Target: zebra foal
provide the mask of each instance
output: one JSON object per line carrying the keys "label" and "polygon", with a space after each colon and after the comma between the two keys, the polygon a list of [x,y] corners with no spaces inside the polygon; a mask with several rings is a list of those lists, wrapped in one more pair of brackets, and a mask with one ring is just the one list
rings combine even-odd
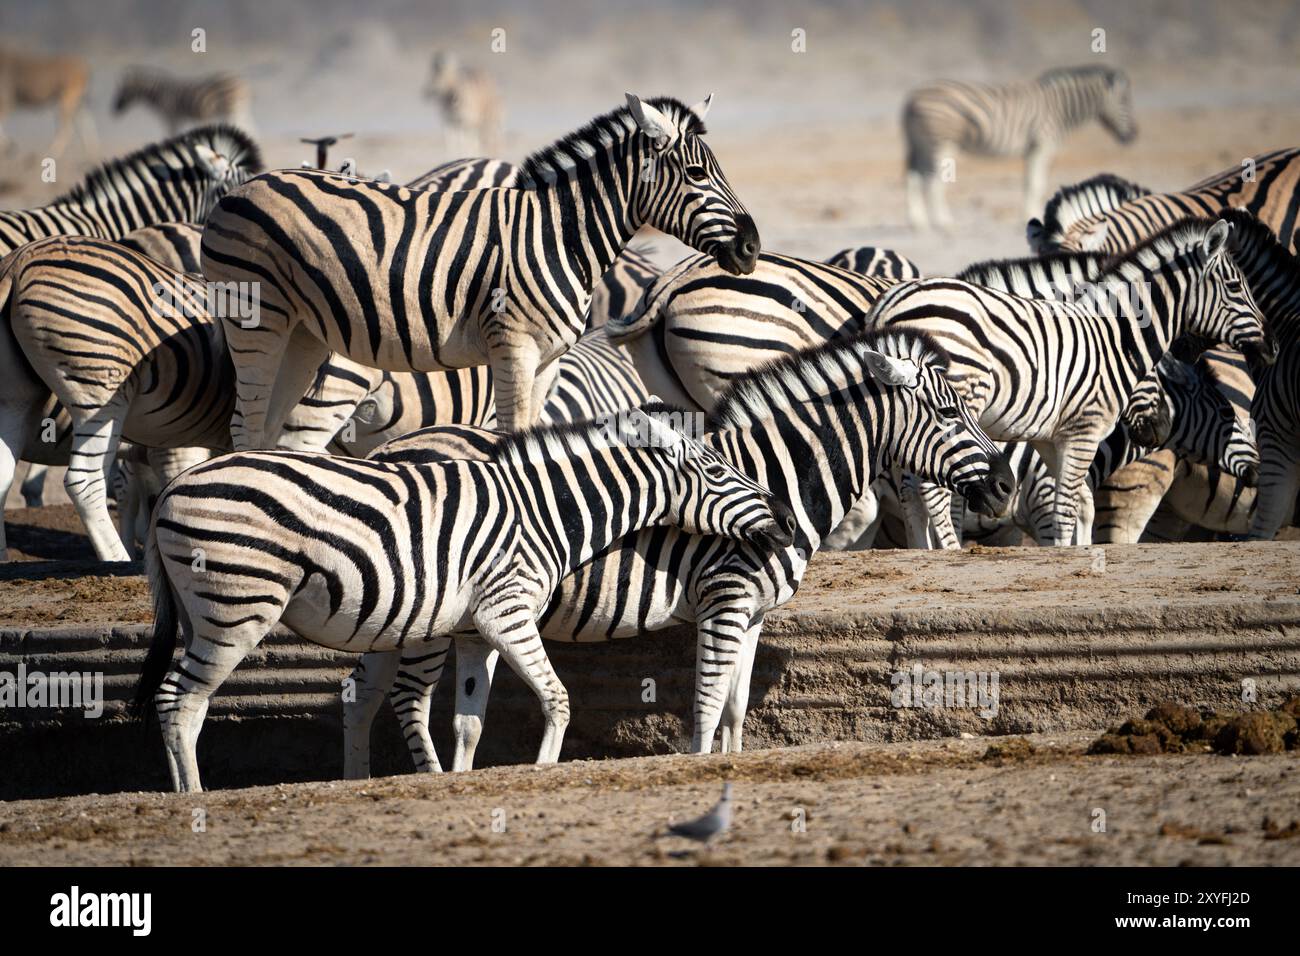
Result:
{"label": "zebra foal", "polygon": [[[546,726],[537,761],[557,761],[568,717],[568,695],[551,667],[537,632],[536,617],[564,576],[626,534],[658,523],[745,540],[764,552],[791,544],[795,522],[791,510],[712,451],[641,410],[631,410],[612,423],[529,429],[511,436],[487,460],[400,464],[291,453],[257,452],[228,454],[191,469],[166,488],[155,510],[147,559],[157,612],[154,637],[133,702],[137,711],[152,698],[157,706],[174,786],[181,791],[201,789],[194,747],[211,694],[277,622],[324,646],[361,651],[394,650],[421,645],[469,626],[526,681],[542,703]],[[178,625],[184,635],[184,655],[172,666]]]}
{"label": "zebra foal", "polygon": [[252,130],[250,110],[251,93],[246,81],[232,74],[222,73],[192,79],[182,78],[154,68],[134,67],[125,72],[119,83],[112,107],[114,115],[121,115],[138,103],[148,107],[161,119],[170,135],[174,135],[186,126],[198,123],[227,122],[244,129]]}

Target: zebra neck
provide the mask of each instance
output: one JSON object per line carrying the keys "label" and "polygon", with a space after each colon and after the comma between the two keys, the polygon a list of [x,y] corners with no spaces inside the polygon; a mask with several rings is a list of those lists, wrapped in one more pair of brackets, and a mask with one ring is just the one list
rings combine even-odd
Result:
{"label": "zebra neck", "polygon": [[1096,284],[1101,307],[1094,302],[1094,321],[1100,325],[1110,323],[1118,326],[1123,366],[1129,373],[1125,394],[1129,394],[1156,366],[1173,341],[1188,331],[1188,315],[1200,305],[1189,285],[1197,278],[1185,253],[1172,260],[1162,256],[1146,262],[1151,250],[1144,250],[1139,257],[1128,259],[1098,276]]}
{"label": "zebra neck", "polygon": [[1285,249],[1271,235],[1265,236],[1253,231],[1238,240],[1240,245],[1233,250],[1233,256],[1241,269],[1259,308],[1278,333],[1300,327],[1300,260]]}
{"label": "zebra neck", "polygon": [[564,576],[602,552],[629,533],[663,522],[668,516],[668,481],[661,449],[594,445],[587,451],[566,456],[550,456],[521,462],[515,484],[523,514],[536,516],[531,537],[539,559],[552,564],[557,573]]}
{"label": "zebra neck", "polygon": [[[556,253],[565,262],[585,293],[590,296],[599,280],[618,257],[642,224],[635,211],[627,159],[617,151],[602,153],[553,182],[539,183],[535,190],[544,219],[553,218],[554,234],[560,239]],[[619,144],[625,152],[627,144]]]}

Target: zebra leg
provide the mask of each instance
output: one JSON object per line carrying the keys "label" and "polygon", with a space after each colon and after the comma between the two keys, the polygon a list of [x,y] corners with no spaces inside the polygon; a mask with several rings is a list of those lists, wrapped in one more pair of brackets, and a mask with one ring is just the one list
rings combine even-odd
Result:
{"label": "zebra leg", "polygon": [[86,528],[97,557],[105,561],[130,561],[130,556],[109,515],[107,500],[106,484],[109,465],[115,458],[120,437],[123,418],[119,394],[113,403],[95,411],[90,418],[74,426],[69,463],[65,476],[65,487]]}
{"label": "zebra leg", "polygon": [[[181,618],[188,618],[184,655],[172,667],[154,697],[174,787],[179,792],[198,792],[202,790],[196,756],[197,742],[212,694],[269,631],[265,620],[259,615],[255,620],[230,628],[201,619],[197,622],[178,607]],[[212,630],[212,634],[200,633],[199,629]]]}
{"label": "zebra leg", "polygon": [[[954,225],[954,221],[948,206],[946,198],[946,186],[941,175],[931,173],[926,180],[927,194],[927,202],[932,220],[941,232],[950,233]],[[951,153],[945,152],[939,158],[939,166],[941,170],[955,160]]]}
{"label": "zebra leg", "polygon": [[[537,760],[539,764],[557,762],[570,715],[568,694],[547,656],[532,611],[520,600],[521,595],[512,589],[505,589],[494,603],[482,603],[473,612],[472,617],[480,634],[537,696],[543,710],[545,729]],[[500,614],[499,607],[512,607],[510,613]]]}
{"label": "zebra leg", "polygon": [[538,349],[530,339],[524,344],[513,347],[505,346],[489,350],[489,363],[491,368],[498,429],[505,432],[518,431],[534,423],[533,413],[534,391],[538,370]]}
{"label": "zebra leg", "polygon": [[1027,219],[1039,216],[1042,212],[1044,195],[1046,187],[1047,175],[1053,152],[1050,148],[1039,143],[1034,143],[1029,148],[1025,157],[1025,191],[1024,200],[1025,215]]}
{"label": "zebra leg", "polygon": [[236,399],[231,421],[232,448],[236,451],[245,451],[273,447],[268,438],[270,409],[279,374],[293,331],[283,309],[270,308],[264,300],[254,325],[244,327],[238,318],[225,318],[223,328],[229,351],[234,359]]}
{"label": "zebra leg", "polygon": [[452,771],[463,771],[472,769],[475,751],[481,735],[492,682],[499,655],[476,635],[456,635],[456,698],[453,728],[455,743]]}
{"label": "zebra leg", "polygon": [[726,753],[738,753],[742,751],[742,731],[749,700],[750,684],[757,645],[761,634],[762,620],[760,616],[746,632],[743,639],[742,655],[737,667],[722,715],[721,738],[721,752]]}
{"label": "zebra leg", "polygon": [[400,665],[390,691],[390,699],[413,759],[417,772],[441,772],[442,768],[429,732],[429,712],[433,694],[439,682],[451,640],[449,636],[441,635],[431,639],[425,644],[407,648],[400,654]]}
{"label": "zebra leg", "polygon": [[909,169],[906,175],[905,189],[908,220],[913,229],[924,232],[929,230],[931,225],[927,207],[928,177],[934,174],[927,174],[920,171]]}
{"label": "zebra leg", "polygon": [[1260,469],[1257,488],[1256,507],[1247,536],[1248,540],[1272,540],[1281,528],[1293,521],[1297,492],[1300,488],[1300,462],[1297,458],[1300,447],[1294,436],[1282,436],[1271,426],[1261,422],[1257,435],[1260,458]]}
{"label": "zebra leg", "polygon": [[1082,533],[1092,534],[1090,522],[1085,528],[1080,518],[1080,504],[1089,466],[1096,454],[1098,442],[1095,438],[1074,437],[1060,440],[1060,446],[1050,442],[1031,443],[1041,456],[1056,484],[1056,493],[1053,506],[1052,531],[1047,543],[1053,546],[1067,546],[1078,543]]}
{"label": "zebra leg", "polygon": [[31,463],[20,489],[26,507],[31,508],[42,507],[44,503],[44,487],[48,472],[48,466],[37,463]]}
{"label": "zebra leg", "polygon": [[821,543],[822,548],[830,550],[856,550],[870,547],[870,540],[863,541],[878,528],[880,516],[880,500],[874,489],[869,487],[863,496],[856,501],[837,526]]}
{"label": "zebra leg", "polygon": [[375,651],[364,654],[349,676],[343,697],[344,759],[344,779],[368,779],[370,774],[370,734],[373,721],[398,672],[401,656],[399,651]]}
{"label": "zebra leg", "polygon": [[698,754],[710,753],[724,707],[733,691],[733,685],[746,653],[746,638],[754,623],[754,602],[743,581],[729,576],[717,576],[700,595],[697,607],[697,646],[693,740],[692,752]]}

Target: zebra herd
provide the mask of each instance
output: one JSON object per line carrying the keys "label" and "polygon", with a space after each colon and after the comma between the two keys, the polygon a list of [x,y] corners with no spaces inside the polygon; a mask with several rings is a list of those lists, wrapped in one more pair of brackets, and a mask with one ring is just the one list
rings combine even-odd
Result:
{"label": "zebra herd", "polygon": [[[455,769],[471,768],[499,657],[537,694],[546,722],[538,762],[558,760],[570,701],[547,658],[546,641],[608,641],[694,621],[698,639],[692,751],[740,750],[753,660],[766,612],[791,599],[818,549],[894,544],[948,548],[1021,530],[1047,546],[1185,536],[1189,524],[1269,539],[1291,518],[1300,481],[1295,234],[1300,149],[1270,153],[1182,193],[1155,194],[1107,175],[1061,190],[1027,229],[1034,257],[974,264],[951,278],[931,277],[890,249],[848,248],[824,263],[761,250],[758,230],[704,139],[710,104],[628,95],[624,104],[514,164],[492,159],[459,159],[402,185],[321,169],[262,170],[257,146],[233,126],[204,126],[106,164],[49,207],[0,214],[0,365],[10,386],[0,399],[0,491],[8,492],[18,460],[69,465],[65,484],[101,560],[146,556],[157,620],[133,709],[156,705],[175,787],[201,788],[195,746],[211,694],[277,624],[325,646],[361,655],[344,708],[346,776],[368,775],[370,722],[389,696],[418,769],[441,769],[428,728],[430,701],[455,640]],[[968,87],[935,88],[908,101],[906,130],[942,149],[1030,149],[1040,165],[1062,132],[1095,115],[1124,139],[1134,131],[1125,78],[1106,70],[1051,73],[1020,101],[981,92],[984,111],[967,108]],[[697,251],[664,272],[633,237],[649,225]]]}

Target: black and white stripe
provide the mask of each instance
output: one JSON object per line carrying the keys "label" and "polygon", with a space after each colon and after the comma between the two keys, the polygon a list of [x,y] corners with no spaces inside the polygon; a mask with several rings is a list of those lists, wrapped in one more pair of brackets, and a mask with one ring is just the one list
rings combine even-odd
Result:
{"label": "black and white stripe", "polygon": [[[737,380],[707,422],[706,443],[792,504],[798,525],[794,546],[769,557],[742,544],[655,528],[627,537],[565,579],[539,622],[546,639],[587,642],[623,638],[693,620],[698,634],[694,751],[708,752],[721,721],[723,749],[739,750],[754,650],[766,611],[793,596],[809,559],[883,465],[894,461],[966,494],[976,509],[998,511],[1012,492],[1003,462],[953,391],[943,372],[947,359],[927,337],[907,332],[845,339],[783,359]],[[444,648],[365,656],[358,670],[357,702],[344,704],[348,776],[367,775],[369,724],[391,684],[397,713],[421,768],[437,766],[422,749],[426,744],[427,701],[442,670]],[[457,641],[457,746],[453,768],[470,767],[491,680],[491,658]],[[382,448],[378,457],[427,454],[490,456],[503,440],[499,434],[469,429],[433,429]]]}
{"label": "black and white stripe", "polygon": [[585,326],[592,289],[641,225],[653,225],[705,252],[736,273],[750,271],[758,251],[758,233],[703,139],[706,102],[692,109],[670,98],[646,102],[629,96],[629,106],[605,115],[524,161],[521,188],[425,192],[311,171],[289,170],[265,174],[223,199],[208,221],[203,238],[202,270],[210,280],[261,282],[261,322],[249,329],[232,322],[226,332],[237,362],[237,410],[231,430],[237,448],[263,446],[280,425],[268,411],[287,409],[330,349],[374,369],[421,371],[491,364],[499,422],[511,430],[535,421],[545,394],[543,371],[576,341]]}
{"label": "black and white stripe", "polygon": [[1033,82],[993,85],[946,81],[913,91],[906,99],[902,120],[907,149],[906,176],[908,215],[913,225],[921,229],[932,223],[947,228],[953,223],[943,196],[944,163],[955,163],[957,152],[983,156],[1024,156],[1026,165],[1025,214],[1032,217],[1041,204],[1050,162],[1068,132],[1095,119],[1124,144],[1136,136],[1129,79],[1122,71],[1095,66],[1049,70]]}
{"label": "black and white stripe", "polygon": [[911,260],[892,250],[871,246],[859,246],[844,249],[825,260],[828,264],[867,276],[901,281],[922,278],[922,272]]}
{"label": "black and white stripe", "polygon": [[80,184],[51,204],[31,210],[0,212],[0,256],[39,238],[57,235],[85,235],[118,240],[136,229],[166,222],[203,222],[219,198],[262,169],[257,146],[243,133],[228,126],[208,126],[147,147],[107,163],[88,174]]}
{"label": "black and white stripe", "polygon": [[[662,524],[749,541],[763,553],[792,544],[794,521],[790,509],[711,450],[643,411],[633,410],[611,422],[531,429],[505,438],[487,460],[397,463],[275,452],[233,453],[195,467],[167,486],[154,513],[148,562],[159,620],[135,699],[137,708],[155,700],[176,789],[201,789],[194,747],[210,695],[278,622],[317,644],[352,651],[428,649],[433,639],[471,626],[537,693],[547,722],[538,762],[557,761],[568,716],[568,696],[547,660],[535,620],[563,578],[629,532]],[[179,626],[185,637],[184,654],[174,667],[171,662]]]}

